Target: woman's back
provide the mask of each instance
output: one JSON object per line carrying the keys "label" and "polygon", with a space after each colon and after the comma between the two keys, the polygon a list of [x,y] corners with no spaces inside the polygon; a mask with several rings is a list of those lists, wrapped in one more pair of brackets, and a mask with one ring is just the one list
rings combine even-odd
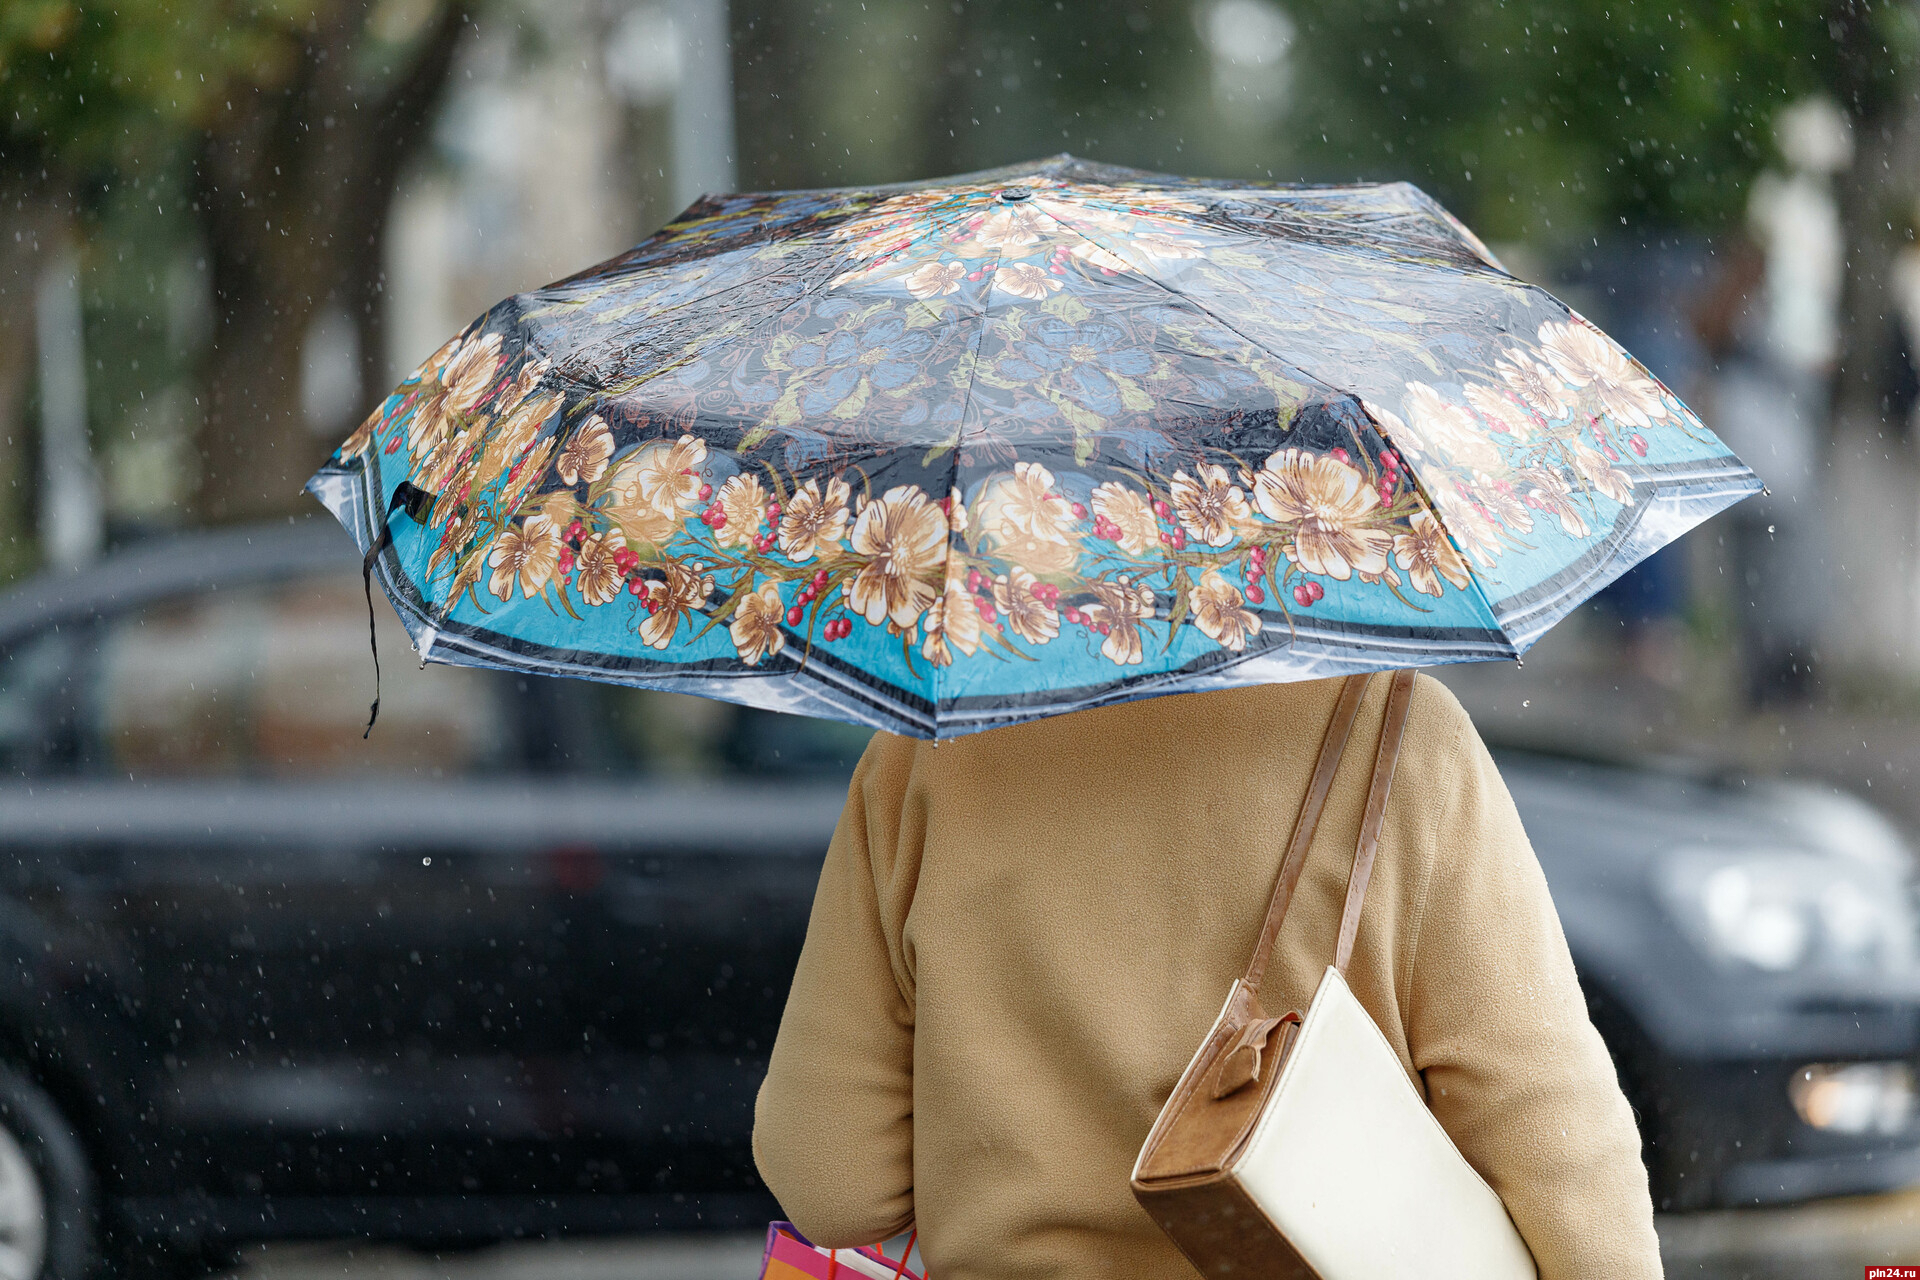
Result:
{"label": "woman's back", "polygon": [[[1132,1200],[1127,1175],[1148,1128],[1248,958],[1339,682],[1325,681],[1160,698],[1019,725],[933,747],[880,734],[864,759],[824,870],[807,943],[758,1108],[754,1147],[764,1176],[800,1229],[824,1244],[871,1242],[914,1221],[934,1280],[1192,1276],[1191,1268]],[[1420,680],[1350,973],[1351,984],[1463,1152],[1502,1194],[1544,1276],[1659,1274],[1637,1134],[1578,990],[1544,883],[1504,790],[1463,712],[1437,682]],[[1262,991],[1270,1011],[1304,1007],[1330,958],[1388,682],[1369,690]]]}

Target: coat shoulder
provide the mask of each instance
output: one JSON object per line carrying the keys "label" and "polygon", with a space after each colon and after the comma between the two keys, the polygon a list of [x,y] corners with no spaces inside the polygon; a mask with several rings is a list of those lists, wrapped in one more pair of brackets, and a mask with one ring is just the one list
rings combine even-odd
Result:
{"label": "coat shoulder", "polygon": [[1423,672],[1417,675],[1413,698],[1409,711],[1409,726],[1418,725],[1423,733],[1440,733],[1450,736],[1473,732],[1471,718],[1452,691],[1441,681]]}
{"label": "coat shoulder", "polygon": [[1401,787],[1450,787],[1457,782],[1462,770],[1471,770],[1484,751],[1470,716],[1450,689],[1434,677],[1422,674],[1417,677],[1398,765],[1396,791]]}

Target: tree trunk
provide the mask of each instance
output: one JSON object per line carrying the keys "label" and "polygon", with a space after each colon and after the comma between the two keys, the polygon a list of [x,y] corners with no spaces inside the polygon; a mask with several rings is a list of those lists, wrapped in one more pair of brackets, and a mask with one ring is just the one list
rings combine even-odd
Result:
{"label": "tree trunk", "polygon": [[[837,15],[785,0],[734,0],[730,7],[734,65],[737,168],[742,190],[762,190],[925,178],[944,174],[957,146],[950,132],[964,73],[957,60],[977,19],[963,5],[887,6],[885,20],[860,10]],[[856,132],[835,116],[833,100],[851,74],[876,83],[876,100],[888,106],[860,126],[868,145],[843,148],[838,142],[858,143]]]}
{"label": "tree trunk", "polygon": [[0,174],[0,206],[13,236],[0,236],[0,584],[33,568],[38,562],[33,501],[36,490],[36,429],[26,416],[26,394],[36,355],[35,310],[37,288],[50,251],[60,244],[72,217],[73,202],[63,183],[44,172]]}
{"label": "tree trunk", "polygon": [[361,67],[369,0],[335,0],[308,27],[298,65],[284,85],[237,94],[223,120],[205,137],[197,168],[199,208],[206,229],[217,320],[205,374],[200,501],[203,517],[216,522],[270,517],[301,509],[301,484],[337,442],[310,431],[300,411],[300,381],[304,340],[318,310],[337,304],[353,318],[361,336],[362,396],[383,392],[380,245],[399,172],[417,145],[449,73],[467,10],[456,0],[442,6],[393,67],[370,86]]}
{"label": "tree trunk", "polygon": [[1853,0],[1839,0],[1829,9],[1829,29],[1836,43],[1837,92],[1853,123],[1857,155],[1839,190],[1845,245],[1845,281],[1824,506],[1827,569],[1832,588],[1822,658],[1861,671],[1920,675],[1920,551],[1910,533],[1920,521],[1920,462],[1906,422],[1893,420],[1891,401],[1899,370],[1898,312],[1891,288],[1892,264],[1907,241],[1893,230],[1907,225],[1920,193],[1920,100],[1913,77],[1890,66],[1870,8]]}
{"label": "tree trunk", "polygon": [[1839,367],[1834,388],[1838,417],[1859,421],[1883,417],[1898,374],[1897,309],[1890,290],[1892,261],[1907,240],[1894,229],[1909,224],[1920,182],[1920,85],[1886,64],[1887,52],[1869,6],[1856,0],[1838,0],[1830,8],[1829,30],[1835,40],[1836,90],[1855,130],[1856,159],[1841,183],[1840,197],[1847,254]]}

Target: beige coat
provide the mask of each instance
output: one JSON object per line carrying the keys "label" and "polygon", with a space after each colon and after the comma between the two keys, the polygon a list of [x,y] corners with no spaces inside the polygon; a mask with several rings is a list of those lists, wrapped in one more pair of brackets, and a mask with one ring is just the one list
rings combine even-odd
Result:
{"label": "beige coat", "polygon": [[[1338,685],[1336,680],[1164,697],[991,731],[938,746],[878,734],[862,760],[823,869],[809,932],[757,1109],[754,1148],[761,1173],[799,1229],[821,1244],[871,1242],[916,1224],[932,1280],[1174,1279],[1195,1273],[1132,1200],[1127,1178],[1138,1147],[1249,955]],[[1505,788],[1466,714],[1441,684],[1419,680],[1351,970],[1351,985],[1460,1149],[1503,1197],[1545,1280],[1638,1280],[1661,1271],[1634,1121],[1584,1004],[1546,884]],[[1303,1008],[1330,959],[1388,681],[1370,687],[1262,991],[1268,1009]]]}

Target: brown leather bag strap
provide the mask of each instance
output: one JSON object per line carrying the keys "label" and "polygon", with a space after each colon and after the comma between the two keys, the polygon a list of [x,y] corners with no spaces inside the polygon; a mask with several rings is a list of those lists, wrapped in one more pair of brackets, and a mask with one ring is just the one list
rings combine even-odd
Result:
{"label": "brown leather bag strap", "polygon": [[1324,734],[1322,745],[1284,857],[1262,929],[1243,980],[1251,987],[1258,989],[1305,861],[1305,859],[1371,676],[1364,674],[1347,676]]}
{"label": "brown leather bag strap", "polygon": [[1349,881],[1338,938],[1334,966],[1344,977],[1354,945],[1360,914],[1372,872],[1416,676],[1413,670],[1401,670],[1394,673],[1389,692],[1385,720],[1377,752],[1362,825]]}

